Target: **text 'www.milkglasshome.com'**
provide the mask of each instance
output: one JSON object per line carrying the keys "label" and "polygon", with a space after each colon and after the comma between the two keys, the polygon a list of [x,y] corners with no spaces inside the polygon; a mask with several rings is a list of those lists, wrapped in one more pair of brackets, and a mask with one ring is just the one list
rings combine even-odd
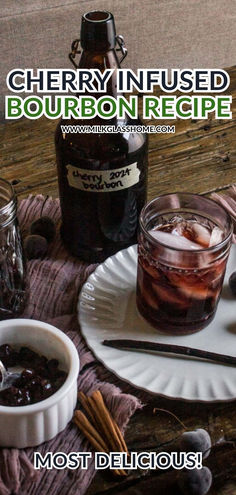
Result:
{"label": "text 'www.milkglasshome.com'", "polygon": [[82,125],[61,125],[61,131],[63,134],[72,133],[88,133],[86,134],[95,133],[113,134],[122,133],[131,133],[135,132],[152,134],[150,133],[175,133],[175,126],[163,125],[146,125],[148,126],[142,125]]}

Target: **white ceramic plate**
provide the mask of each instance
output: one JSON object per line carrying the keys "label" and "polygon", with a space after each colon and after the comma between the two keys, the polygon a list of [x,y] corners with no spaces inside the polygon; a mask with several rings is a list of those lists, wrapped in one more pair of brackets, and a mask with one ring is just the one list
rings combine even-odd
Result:
{"label": "white ceramic plate", "polygon": [[150,354],[125,350],[118,350],[101,345],[104,339],[119,339],[124,338],[173,343],[236,356],[236,301],[231,294],[227,284],[229,275],[236,269],[236,246],[232,247],[227,269],[224,288],[215,318],[209,326],[200,332],[187,336],[166,336],[159,333],[145,322],[138,314],[135,301],[137,253],[135,245],[109,258],[95,270],[84,285],[80,294],[78,308],[81,328],[88,345],[97,357],[108,368],[121,378],[146,391],[172,398],[188,400],[207,401],[219,401],[236,399],[236,367],[195,360],[189,358],[166,355]]}

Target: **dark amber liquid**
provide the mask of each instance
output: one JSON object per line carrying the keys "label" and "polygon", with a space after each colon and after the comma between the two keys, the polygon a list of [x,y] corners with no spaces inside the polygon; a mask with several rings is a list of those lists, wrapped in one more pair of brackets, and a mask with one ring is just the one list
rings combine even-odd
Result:
{"label": "dark amber liquid", "polygon": [[[154,246],[148,254],[140,242],[139,249],[137,283],[137,306],[142,316],[154,327],[164,333],[179,334],[190,334],[202,329],[208,325],[214,317],[221,291],[226,265],[227,259],[219,257],[215,262],[210,261],[210,254],[204,256],[209,256],[209,261],[206,267],[195,266],[195,268],[190,264],[188,268],[188,254],[183,254],[183,260],[184,266],[178,268],[159,262]],[[195,240],[189,236],[190,241]],[[167,232],[169,229],[162,229]]]}
{"label": "dark amber liquid", "polygon": [[[127,138],[124,134],[66,134],[63,138],[60,127],[63,122],[58,125],[56,135],[56,141],[58,176],[62,216],[62,222],[61,233],[64,243],[73,254],[91,262],[101,261],[110,255],[137,242],[138,217],[146,199],[147,139],[145,135],[138,133],[130,133]],[[100,171],[116,169],[130,165],[136,162],[140,172],[139,181],[130,187],[110,192],[83,191],[69,185],[66,165],[71,165],[86,170],[90,173],[95,173]],[[104,121],[98,123],[105,125]],[[75,120],[74,124],[79,124]]]}

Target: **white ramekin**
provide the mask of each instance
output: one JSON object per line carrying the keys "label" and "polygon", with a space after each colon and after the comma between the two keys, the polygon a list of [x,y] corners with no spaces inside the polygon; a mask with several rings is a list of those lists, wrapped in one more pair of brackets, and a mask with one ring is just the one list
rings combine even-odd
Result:
{"label": "white ramekin", "polygon": [[53,326],[43,322],[27,319],[13,319],[0,322],[0,345],[7,343],[18,347],[27,346],[50,359],[54,358],[59,360],[59,366],[69,373],[65,382],[57,392],[48,398],[42,401],[31,405],[15,407],[10,407],[0,406],[0,447],[14,447],[21,448],[38,445],[53,438],[66,427],[68,423],[72,418],[77,399],[77,379],[79,371],[79,357],[76,349],[72,341],[61,331]]}

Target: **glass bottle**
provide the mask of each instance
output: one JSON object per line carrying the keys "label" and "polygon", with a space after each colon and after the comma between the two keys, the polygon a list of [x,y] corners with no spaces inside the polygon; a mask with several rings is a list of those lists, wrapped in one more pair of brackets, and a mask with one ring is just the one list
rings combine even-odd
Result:
{"label": "glass bottle", "polygon": [[[106,120],[97,117],[89,120],[78,119],[62,120],[58,124],[55,137],[60,198],[62,217],[61,235],[64,242],[71,253],[89,262],[100,262],[109,256],[137,242],[137,234],[139,214],[146,200],[147,162],[147,135],[138,132],[108,133],[90,133],[62,134],[61,124],[84,125],[113,125],[124,124],[141,125],[140,119],[134,120],[127,117],[121,122],[114,118]],[[115,69],[107,84],[107,94],[116,97],[116,69],[121,66],[117,56],[116,44],[123,53],[122,61],[126,53],[123,38],[116,35],[113,14],[103,11],[93,11],[82,16],[81,33],[81,44],[83,51],[80,59],[79,68],[96,68],[103,71],[107,68]],[[83,190],[81,183],[81,175],[91,182],[96,184],[97,189],[90,185],[90,190]],[[74,60],[75,52],[80,40],[76,40],[72,45],[73,51],[70,57],[76,67]],[[70,178],[72,173],[80,176],[80,180]],[[99,182],[106,185],[103,190],[99,190]],[[121,173],[125,177],[124,181],[121,177]],[[102,96],[96,93],[95,97]]]}
{"label": "glass bottle", "polygon": [[23,311],[26,300],[26,295],[25,272],[22,248],[21,237],[17,217],[17,202],[15,194],[11,184],[3,179],[0,179],[0,320],[16,317]]}

